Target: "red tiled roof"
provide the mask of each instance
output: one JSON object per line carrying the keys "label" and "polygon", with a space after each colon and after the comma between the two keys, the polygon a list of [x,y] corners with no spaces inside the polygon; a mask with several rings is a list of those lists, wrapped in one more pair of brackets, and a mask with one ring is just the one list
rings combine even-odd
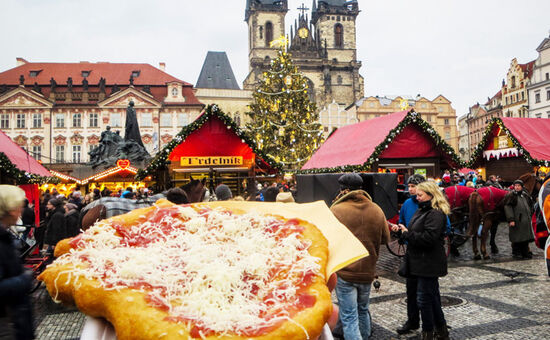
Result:
{"label": "red tiled roof", "polygon": [[10,160],[19,170],[24,171],[41,176],[52,176],[50,172],[33,158],[24,150],[19,146],[8,136],[0,129],[0,152],[3,152]]}
{"label": "red tiled roof", "polygon": [[519,65],[524,73],[526,73],[526,78],[530,78],[532,75],[533,67],[534,69],[535,60],[532,61],[525,64],[519,64]]}
{"label": "red tiled roof", "polygon": [[[90,86],[98,84],[101,77],[106,78],[106,85],[111,85],[115,84],[122,85],[129,84],[129,79],[133,71],[140,71],[139,76],[134,78],[134,85],[164,85],[169,82],[179,82],[185,85],[192,85],[170,75],[163,71],[149,64],[141,63],[110,63],[106,62],[92,63],[85,62],[77,63],[39,63],[29,62],[27,63],[0,73],[0,84],[13,85],[18,85],[20,76],[23,75],[25,79],[24,85],[32,85],[36,82],[40,85],[49,85],[52,77],[54,78],[59,86],[65,86],[68,76],[72,78],[74,86],[81,85],[83,80],[82,71],[89,71],[88,81]],[[36,77],[30,77],[30,71],[40,71]]]}

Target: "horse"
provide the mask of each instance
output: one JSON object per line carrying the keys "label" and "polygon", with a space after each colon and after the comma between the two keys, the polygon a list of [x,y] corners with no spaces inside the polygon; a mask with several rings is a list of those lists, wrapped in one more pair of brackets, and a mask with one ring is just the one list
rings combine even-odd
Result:
{"label": "horse", "polygon": [[[480,250],[484,260],[491,258],[487,253],[486,247],[487,235],[492,226],[497,226],[499,221],[503,219],[504,215],[503,206],[503,200],[505,196],[509,191],[490,186],[479,188],[471,194],[468,200],[469,212],[469,224],[467,233],[468,237],[472,237],[472,246],[475,260],[481,259],[477,247],[477,242],[478,234],[477,229],[481,222],[482,225]],[[499,252],[495,242],[496,230],[491,233],[491,249],[493,253]]]}
{"label": "horse", "polygon": [[530,194],[533,201],[534,202],[537,200],[539,192],[542,187],[543,182],[541,178],[539,178],[535,173],[527,172],[529,173],[525,173],[518,178],[520,181],[521,179],[524,184],[524,189],[528,191]]}
{"label": "horse", "polygon": [[184,190],[190,203],[202,202],[204,199],[207,190],[205,186],[206,184],[206,177],[201,180],[196,180],[191,176],[189,182],[179,187]]}
{"label": "horse", "polygon": [[[453,228],[463,229],[467,223],[469,211],[468,201],[470,196],[475,190],[475,188],[457,185],[453,185],[443,189],[444,194],[450,206],[451,210],[449,216],[449,220],[452,226],[458,226]],[[462,244],[456,240],[451,240],[451,253],[455,256],[459,256],[458,246]],[[462,242],[466,241],[462,238]]]}

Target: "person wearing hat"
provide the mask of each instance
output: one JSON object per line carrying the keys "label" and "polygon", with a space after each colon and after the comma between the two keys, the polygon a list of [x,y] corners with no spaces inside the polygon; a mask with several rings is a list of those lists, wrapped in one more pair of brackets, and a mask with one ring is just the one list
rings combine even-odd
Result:
{"label": "person wearing hat", "polygon": [[34,339],[34,331],[32,313],[32,306],[29,294],[32,284],[32,277],[31,273],[25,270],[22,264],[17,251],[14,245],[14,238],[8,230],[9,227],[15,224],[21,215],[25,194],[23,190],[18,187],[10,185],[0,185],[0,338],[17,339]]}
{"label": "person wearing hat", "polygon": [[217,186],[215,190],[215,194],[218,201],[224,201],[229,200],[233,197],[232,193],[230,189],[227,185],[223,184],[221,184]]}
{"label": "person wearing hat", "polygon": [[44,243],[48,245],[47,252],[52,253],[54,248],[59,241],[67,237],[65,213],[63,206],[63,202],[57,198],[53,198],[48,201],[47,206],[46,206],[48,210],[46,218],[46,227]]}
{"label": "person wearing hat", "polygon": [[339,318],[341,322],[343,333],[345,339],[367,339],[372,333],[371,319],[369,311],[369,305],[371,284],[376,276],[376,263],[378,259],[381,244],[387,243],[389,239],[389,231],[384,213],[378,205],[373,202],[369,194],[362,189],[363,181],[360,175],[356,173],[348,173],[341,176],[338,180],[340,191],[330,209],[339,221],[347,227],[362,243],[369,252],[369,256],[359,260],[338,271],[337,275],[336,292],[339,304]]}
{"label": "person wearing hat", "polygon": [[509,233],[509,239],[511,243],[513,257],[517,259],[532,259],[532,254],[529,249],[529,242],[534,241],[534,236],[531,224],[532,211],[533,203],[529,194],[524,189],[522,181],[518,179],[513,182],[513,190],[505,196],[504,202],[505,202],[504,208],[505,216],[510,228]]}

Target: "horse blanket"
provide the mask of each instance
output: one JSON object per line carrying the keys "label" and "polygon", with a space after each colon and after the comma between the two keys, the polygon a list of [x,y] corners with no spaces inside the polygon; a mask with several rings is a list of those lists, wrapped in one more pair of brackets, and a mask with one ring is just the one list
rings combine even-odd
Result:
{"label": "horse blanket", "polygon": [[452,209],[460,207],[466,206],[470,196],[475,190],[474,188],[463,186],[457,185],[453,185],[455,186],[446,187],[444,190],[451,208]]}
{"label": "horse blanket", "polygon": [[494,210],[498,204],[502,201],[505,196],[509,191],[500,189],[494,187],[488,186],[489,187],[484,187],[477,189],[478,194],[480,195],[483,200],[484,205],[484,209],[486,212]]}

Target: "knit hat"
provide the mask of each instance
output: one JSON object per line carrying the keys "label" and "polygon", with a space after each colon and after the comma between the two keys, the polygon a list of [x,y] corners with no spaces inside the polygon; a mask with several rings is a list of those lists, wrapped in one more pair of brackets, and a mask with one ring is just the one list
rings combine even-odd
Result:
{"label": "knit hat", "polygon": [[220,184],[215,190],[215,194],[218,200],[222,201],[231,199],[233,197],[230,189],[227,185],[223,184]]}
{"label": "knit hat", "polygon": [[524,184],[523,181],[518,179],[513,182],[514,185],[517,184],[521,185],[523,188]]}
{"label": "knit hat", "polygon": [[62,204],[62,201],[56,198],[53,198],[49,200],[48,203],[57,208],[58,207]]}
{"label": "knit hat", "polygon": [[277,195],[276,200],[276,202],[290,203],[294,203],[295,201],[293,197],[291,192],[281,192]]}
{"label": "knit hat", "polygon": [[76,210],[77,208],[78,207],[74,204],[72,203],[68,203],[64,206],[68,209],[67,210],[71,211],[69,210]]}
{"label": "knit hat", "polygon": [[356,173],[346,173],[338,178],[338,182],[340,185],[341,190],[349,189],[352,190],[356,190],[361,189],[362,185],[363,185],[363,181],[360,175]]}

